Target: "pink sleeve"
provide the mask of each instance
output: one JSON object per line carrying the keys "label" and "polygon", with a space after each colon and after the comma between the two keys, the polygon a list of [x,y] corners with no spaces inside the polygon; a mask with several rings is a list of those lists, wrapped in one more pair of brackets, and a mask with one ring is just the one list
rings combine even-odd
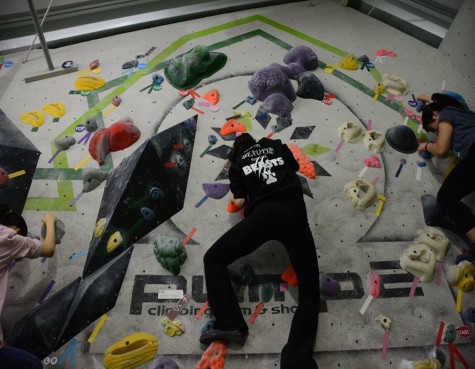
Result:
{"label": "pink sleeve", "polygon": [[10,239],[11,243],[10,254],[13,259],[17,259],[26,258],[32,259],[37,258],[41,256],[41,252],[42,242],[39,240],[28,237],[24,237],[19,235],[15,235]]}

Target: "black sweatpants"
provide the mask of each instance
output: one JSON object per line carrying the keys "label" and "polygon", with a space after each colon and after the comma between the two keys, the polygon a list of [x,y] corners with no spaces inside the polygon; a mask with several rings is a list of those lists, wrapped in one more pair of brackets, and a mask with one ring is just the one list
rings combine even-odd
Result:
{"label": "black sweatpants", "polygon": [[461,200],[468,195],[475,191],[475,142],[471,147],[468,154],[461,160],[449,174],[441,186],[438,192],[437,197],[438,202],[441,207],[444,214],[453,220],[457,228],[464,234],[475,226],[475,216],[472,210],[465,204]]}
{"label": "black sweatpants", "polygon": [[[299,282],[298,287],[299,298],[298,307],[293,317],[287,344],[283,348],[281,358],[281,369],[318,369],[313,357],[313,353],[317,329],[320,298],[319,285],[319,271],[315,246],[312,234],[309,227],[305,205],[303,198],[296,196],[290,196],[264,200],[255,206],[250,215],[237,224],[223,235],[207,252],[204,257],[205,274],[208,298],[212,312],[216,319],[215,328],[226,330],[246,328],[247,325],[243,317],[228,273],[227,266],[240,258],[253,252],[266,242],[272,240],[278,240],[285,246]],[[271,339],[272,331],[270,335],[260,339]]]}

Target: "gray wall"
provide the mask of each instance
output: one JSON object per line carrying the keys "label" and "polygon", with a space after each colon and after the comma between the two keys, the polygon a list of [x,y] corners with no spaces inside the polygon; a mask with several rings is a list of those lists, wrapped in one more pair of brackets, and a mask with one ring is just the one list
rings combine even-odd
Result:
{"label": "gray wall", "polygon": [[475,0],[465,0],[462,6],[439,48],[440,52],[449,59],[454,66],[471,85],[475,88],[475,69],[473,61],[475,60],[475,49],[474,45],[475,33]]}

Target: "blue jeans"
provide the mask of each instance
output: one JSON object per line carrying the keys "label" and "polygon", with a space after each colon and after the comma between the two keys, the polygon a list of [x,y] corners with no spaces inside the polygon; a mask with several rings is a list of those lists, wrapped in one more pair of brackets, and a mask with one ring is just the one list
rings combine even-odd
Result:
{"label": "blue jeans", "polygon": [[4,347],[0,349],[0,368],[17,369],[43,369],[43,366],[40,360],[35,356],[25,351],[16,348],[10,347]]}

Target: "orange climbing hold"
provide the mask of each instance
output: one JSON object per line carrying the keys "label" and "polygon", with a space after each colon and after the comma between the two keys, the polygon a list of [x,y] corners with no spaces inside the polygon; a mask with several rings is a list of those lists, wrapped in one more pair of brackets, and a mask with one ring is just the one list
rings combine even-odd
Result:
{"label": "orange climbing hold", "polygon": [[226,122],[221,128],[219,133],[223,136],[229,135],[233,133],[241,132],[245,132],[246,131],[246,127],[242,123],[235,119],[230,119],[226,121]]}
{"label": "orange climbing hold", "polygon": [[213,105],[216,105],[219,101],[220,96],[218,90],[216,89],[212,89],[204,95],[203,94],[203,98],[209,102]]}
{"label": "orange climbing hold", "polygon": [[298,285],[298,280],[293,267],[291,263],[286,269],[281,276],[281,279],[286,282],[292,287],[294,287]]}
{"label": "orange climbing hold", "polygon": [[316,173],[315,168],[313,164],[298,146],[299,145],[293,144],[288,145],[288,146],[297,162],[299,163],[299,173],[303,174],[307,177],[311,179],[317,178],[316,177]]}
{"label": "orange climbing hold", "polygon": [[225,362],[225,357],[227,353],[227,344],[223,341],[214,341],[203,354],[201,359],[197,365],[196,365],[195,369],[223,369]]}
{"label": "orange climbing hold", "polygon": [[236,205],[232,200],[230,200],[226,208],[227,212],[231,213],[235,213],[240,211],[242,209],[237,206]]}

